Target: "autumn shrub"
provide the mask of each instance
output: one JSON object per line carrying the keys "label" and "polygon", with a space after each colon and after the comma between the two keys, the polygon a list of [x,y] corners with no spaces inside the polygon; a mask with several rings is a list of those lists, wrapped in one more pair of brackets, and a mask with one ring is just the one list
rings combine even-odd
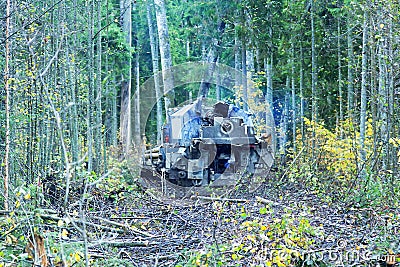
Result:
{"label": "autumn shrub", "polygon": [[[288,168],[286,165],[282,171],[285,177],[284,181],[296,182],[306,186],[309,190],[313,190],[329,201],[334,198],[352,203],[358,203],[358,205],[377,205],[383,201],[393,201],[384,198],[393,195],[392,199],[399,195],[400,189],[394,184],[389,184],[389,179],[385,178],[384,174],[379,170],[374,169],[378,155],[374,154],[374,135],[372,119],[367,119],[364,147],[366,158],[365,162],[361,161],[360,135],[359,130],[350,119],[344,121],[334,130],[330,130],[321,122],[316,123],[304,117],[304,123],[305,127],[303,137],[299,129],[296,137],[295,148],[297,152],[292,158],[292,163]],[[396,140],[392,138],[390,142],[395,143]]]}
{"label": "autumn shrub", "polygon": [[[317,123],[304,118],[304,135],[298,129],[295,144],[295,149],[296,153],[293,153],[290,170],[285,169],[282,171],[290,182],[295,182],[300,183],[304,186],[319,193],[325,197],[330,198],[326,193],[339,194],[345,187],[349,187],[353,180],[358,175],[360,166],[359,161],[359,146],[358,141],[359,135],[355,130],[353,125],[349,119],[342,123],[342,129],[330,130],[325,126],[323,122]],[[365,145],[365,150],[368,158],[371,155],[373,142],[372,137],[373,133],[370,121],[368,121],[367,126]]]}

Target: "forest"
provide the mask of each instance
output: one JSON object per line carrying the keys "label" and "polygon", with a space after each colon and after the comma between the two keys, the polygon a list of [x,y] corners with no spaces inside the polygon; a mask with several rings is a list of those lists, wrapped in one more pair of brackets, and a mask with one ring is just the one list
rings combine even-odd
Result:
{"label": "forest", "polygon": [[[0,0],[1,50],[0,155],[0,266],[293,266],[400,266],[400,78],[400,1],[390,0],[77,0]],[[213,165],[195,165],[206,155],[200,139],[217,124],[228,137],[238,118],[215,111],[218,107],[242,116],[240,127],[245,129],[248,153],[245,159],[233,151],[234,142],[220,146],[217,140],[211,141],[222,161]],[[214,112],[187,122],[182,114],[181,139],[189,125],[202,128],[195,135],[189,129],[190,146],[173,141],[179,114],[206,104],[214,105]],[[231,176],[239,178],[216,193],[209,189],[230,167],[251,162],[254,170],[246,165],[243,172],[233,169]],[[188,170],[175,172],[179,179],[193,179],[185,183],[175,183],[172,167],[182,163],[183,158]],[[170,184],[186,192],[193,190],[191,195],[165,194]],[[203,155],[187,159],[196,146]],[[254,157],[260,162],[268,156],[271,164],[253,164]],[[199,172],[208,180],[196,180]]]}

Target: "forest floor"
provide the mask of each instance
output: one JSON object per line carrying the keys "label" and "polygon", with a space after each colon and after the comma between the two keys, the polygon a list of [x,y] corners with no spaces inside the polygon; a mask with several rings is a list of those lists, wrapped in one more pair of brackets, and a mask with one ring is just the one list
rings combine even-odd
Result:
{"label": "forest floor", "polygon": [[0,228],[3,233],[0,240],[0,266],[32,266],[34,255],[30,248],[41,251],[35,257],[45,266],[84,266],[85,254],[89,256],[91,266],[113,267],[122,266],[306,266],[377,266],[378,262],[386,266],[394,266],[395,260],[400,261],[400,208],[385,206],[349,204],[309,189],[301,183],[287,181],[283,183],[272,179],[251,193],[241,186],[221,199],[205,199],[200,197],[184,202],[157,199],[138,184],[123,182],[123,176],[111,176],[87,194],[76,192],[76,198],[71,197],[69,207],[63,210],[60,203],[46,208],[38,208],[33,196],[26,192],[21,194],[13,212],[0,213]]}
{"label": "forest floor", "polygon": [[[173,205],[155,199],[143,192],[108,206],[103,206],[102,217],[106,219],[103,223],[116,226],[131,225],[125,231],[109,235],[89,251],[94,257],[107,258],[118,258],[135,266],[351,266],[376,266],[377,262],[389,265],[394,260],[385,256],[391,254],[399,253],[400,210],[388,207],[379,208],[365,207],[347,207],[342,203],[323,200],[314,193],[298,185],[285,184],[278,187],[268,184],[251,193],[237,191],[221,200],[199,201],[183,205]],[[105,264],[111,266],[112,262],[106,260]]]}

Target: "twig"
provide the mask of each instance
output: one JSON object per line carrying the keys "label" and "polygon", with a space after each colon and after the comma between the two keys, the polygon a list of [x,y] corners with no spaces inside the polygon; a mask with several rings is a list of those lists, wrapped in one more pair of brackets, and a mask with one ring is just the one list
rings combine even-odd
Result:
{"label": "twig", "polygon": [[[282,204],[275,202],[271,200],[266,199],[258,196],[256,196],[256,200],[261,203],[266,204],[271,204],[277,206],[283,206]],[[285,208],[290,209],[288,210],[293,210],[293,208],[285,206]]]}
{"label": "twig", "polygon": [[133,226],[129,226],[129,225],[116,222],[100,217],[95,216],[94,218],[102,221],[109,224],[125,228],[126,229],[136,233],[139,234],[143,235],[150,238],[154,238],[158,236],[156,236],[152,235],[148,233],[137,229],[138,228],[133,228]]}
{"label": "twig", "polygon": [[117,247],[139,247],[146,246],[144,247],[161,244],[158,242],[152,241],[152,242],[145,240],[147,241],[128,240],[114,241],[108,240],[104,240],[106,241],[100,241],[95,243],[91,243],[90,242],[89,247],[94,247],[102,245],[109,245]]}
{"label": "twig", "polygon": [[238,203],[249,202],[249,200],[245,199],[239,199],[223,198],[214,197],[200,196],[192,196],[192,198],[196,198],[202,200],[219,201],[234,202]]}

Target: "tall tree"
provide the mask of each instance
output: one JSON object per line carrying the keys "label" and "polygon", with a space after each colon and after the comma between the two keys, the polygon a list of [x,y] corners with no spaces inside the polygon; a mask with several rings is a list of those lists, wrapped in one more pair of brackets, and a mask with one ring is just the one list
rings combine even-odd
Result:
{"label": "tall tree", "polygon": [[[317,95],[317,63],[316,56],[315,33],[315,12],[314,1],[310,1],[311,4],[310,9],[311,31],[311,85],[312,109],[311,114],[312,120],[315,124],[317,121],[317,114],[318,110],[317,103],[318,96]],[[313,132],[312,145],[313,157],[314,159],[314,154],[316,143],[315,136],[316,138],[315,131],[315,127],[313,127]]]}
{"label": "tall tree", "polygon": [[368,20],[367,7],[365,7],[364,10],[363,34],[362,39],[362,54],[361,87],[361,97],[360,120],[360,146],[361,164],[363,169],[361,173],[364,180],[366,174],[364,165],[366,160],[365,141],[366,122],[367,112],[367,48],[368,36],[367,38],[368,30]]}
{"label": "tall tree", "polygon": [[[121,98],[120,121],[120,136],[121,142],[125,155],[129,154],[130,150],[131,140],[131,99],[132,77],[132,57],[130,53],[126,63],[129,67],[127,71],[126,77],[123,77],[122,85],[121,90]],[[121,0],[120,5],[122,21],[122,26],[125,37],[126,43],[130,50],[132,46],[132,2],[129,0]]]}
{"label": "tall tree", "polygon": [[[343,123],[344,119],[343,104],[343,97],[342,76],[342,69],[341,48],[341,27],[340,22],[341,24],[340,16],[337,20],[337,51],[338,71],[338,82],[339,102],[339,118],[340,124]],[[343,130],[341,126],[342,125],[339,125],[340,129],[340,137],[343,138]]]}
{"label": "tall tree", "polygon": [[165,111],[167,115],[170,104],[174,105],[175,96],[174,91],[174,80],[171,72],[172,64],[171,50],[170,45],[165,3],[164,0],[154,0],[156,12],[156,16],[158,33],[162,72],[163,80],[164,93]]}
{"label": "tall tree", "polygon": [[353,72],[354,66],[354,59],[353,36],[353,27],[352,23],[353,17],[353,12],[352,7],[347,7],[349,8],[347,16],[347,56],[348,66],[347,71],[348,69],[347,86],[347,110],[348,116],[352,118],[353,114],[354,102],[354,76]]}
{"label": "tall tree", "polygon": [[5,50],[4,76],[5,92],[6,92],[5,101],[6,125],[5,155],[4,162],[5,171],[4,176],[4,209],[7,210],[9,209],[9,203],[8,205],[9,197],[9,191],[10,169],[10,101],[11,93],[10,95],[9,76],[9,68],[10,46],[10,31],[11,25],[10,18],[11,0],[7,0],[6,7],[6,15]]}
{"label": "tall tree", "polygon": [[146,11],[148,28],[149,34],[150,44],[152,63],[153,74],[154,80],[155,92],[156,102],[157,100],[156,106],[157,112],[156,117],[157,123],[156,121],[157,129],[157,143],[162,143],[162,115],[163,117],[162,110],[162,94],[160,90],[160,83],[157,74],[159,70],[159,60],[157,48],[156,43],[156,34],[154,30],[152,19],[152,11],[151,0],[146,0]]}

